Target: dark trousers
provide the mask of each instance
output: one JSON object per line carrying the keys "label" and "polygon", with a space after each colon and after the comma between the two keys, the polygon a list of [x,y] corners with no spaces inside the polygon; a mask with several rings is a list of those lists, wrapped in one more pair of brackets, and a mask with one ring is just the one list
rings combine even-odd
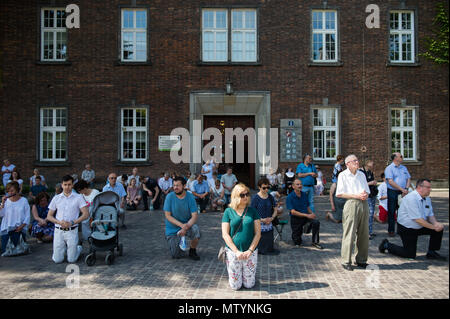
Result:
{"label": "dark trousers", "polygon": [[197,203],[200,207],[200,211],[206,210],[206,208],[207,204],[208,206],[209,196],[205,196],[207,197],[201,198],[196,197],[195,199]]}
{"label": "dark trousers", "polygon": [[2,236],[1,237],[1,252],[4,253],[9,239],[11,239],[12,242],[14,246],[18,246],[17,245],[19,242],[21,235],[23,238],[25,242],[25,237],[23,233],[21,232],[10,231],[9,233]]}
{"label": "dark trousers", "polygon": [[429,247],[428,250],[436,251],[440,249],[443,235],[443,231],[437,232],[434,230],[424,227],[420,229],[413,229],[405,227],[400,224],[397,224],[398,233],[402,239],[403,247],[393,244],[389,243],[387,250],[394,255],[406,258],[416,258],[417,244],[418,236],[426,235],[430,235]]}
{"label": "dark trousers", "polygon": [[320,222],[316,219],[300,218],[293,219],[293,216],[291,218],[292,239],[295,245],[301,245],[302,241],[302,236],[304,232],[308,233],[312,231],[312,243],[319,243]]}
{"label": "dark trousers", "polygon": [[395,232],[395,215],[398,208],[398,195],[402,194],[402,192],[396,190],[392,190],[388,188],[388,217],[388,232]]}
{"label": "dark trousers", "polygon": [[[144,210],[148,210],[149,208],[148,200],[150,196],[149,196],[147,192],[143,190],[142,192],[142,196],[144,205]],[[160,191],[153,205],[154,209],[157,210],[160,208],[161,198],[161,191]],[[154,193],[153,191],[152,193]]]}
{"label": "dark trousers", "polygon": [[274,251],[274,245],[273,228],[272,230],[265,232],[261,232],[261,238],[257,246],[258,252],[263,254]]}

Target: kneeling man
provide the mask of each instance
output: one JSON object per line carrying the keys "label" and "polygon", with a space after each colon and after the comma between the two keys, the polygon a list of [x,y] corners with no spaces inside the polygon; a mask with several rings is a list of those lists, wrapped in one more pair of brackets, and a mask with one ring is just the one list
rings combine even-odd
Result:
{"label": "kneeling man", "polygon": [[446,257],[440,255],[437,252],[441,247],[444,226],[436,220],[432,209],[431,200],[429,196],[431,191],[431,182],[427,179],[418,179],[416,186],[416,190],[410,193],[403,198],[398,213],[397,222],[398,226],[397,231],[402,240],[403,246],[393,245],[385,238],[379,246],[379,251],[383,253],[387,250],[390,253],[401,257],[414,259],[416,256],[418,236],[425,235],[429,235],[430,237],[428,252],[426,256],[429,259],[446,260]]}
{"label": "kneeling man", "polygon": [[[83,221],[89,218],[89,213],[86,202],[82,195],[72,192],[73,184],[73,176],[67,175],[62,178],[62,186],[63,192],[53,198],[49,205],[49,210],[47,220],[55,224],[53,244],[53,254],[52,258],[55,263],[63,263],[66,251],[67,253],[67,261],[74,264],[78,259],[82,251],[82,247],[79,243],[78,230],[78,225]],[[56,218],[54,216],[56,211]],[[81,217],[79,216],[81,211]]]}
{"label": "kneeling man", "polygon": [[165,218],[165,233],[172,257],[177,259],[183,256],[184,252],[180,247],[180,241],[183,236],[190,239],[190,244],[189,257],[194,260],[199,260],[200,258],[195,251],[201,236],[199,228],[196,223],[198,217],[196,201],[195,200],[194,195],[184,190],[185,180],[181,177],[176,177],[173,181],[173,189],[174,191],[168,194],[164,203]]}

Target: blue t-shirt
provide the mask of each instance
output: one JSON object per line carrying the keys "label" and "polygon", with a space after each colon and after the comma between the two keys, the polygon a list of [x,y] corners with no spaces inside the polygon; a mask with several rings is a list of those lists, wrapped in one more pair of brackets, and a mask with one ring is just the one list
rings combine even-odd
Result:
{"label": "blue t-shirt", "polygon": [[[180,199],[176,196],[175,192],[170,192],[167,196],[164,203],[164,211],[170,212],[172,216],[177,220],[184,224],[188,222],[191,218],[193,213],[197,213],[197,205],[193,194],[187,191],[184,198]],[[172,236],[176,235],[181,228],[173,224],[166,219],[165,220],[165,232],[166,236]]]}
{"label": "blue t-shirt", "polygon": [[48,189],[43,185],[41,183],[40,185],[36,185],[32,186],[30,190],[33,195],[33,196],[37,196],[39,193],[44,192]]}
{"label": "blue t-shirt", "polygon": [[[306,173],[310,173],[312,172],[317,173],[316,169],[314,164],[309,164],[311,165],[307,166],[303,163],[300,163],[297,167],[296,171],[296,175],[299,173],[305,174]],[[299,179],[302,181],[302,185],[307,187],[310,186],[314,186],[315,180],[315,178],[311,176],[307,176]]]}
{"label": "blue t-shirt", "polygon": [[292,215],[290,211],[293,209],[299,212],[306,214],[308,214],[308,209],[307,209],[310,205],[308,198],[308,196],[306,193],[302,192],[300,197],[293,191],[287,196],[286,203],[286,207],[288,210],[290,215],[293,220],[300,219],[306,217],[300,217]]}

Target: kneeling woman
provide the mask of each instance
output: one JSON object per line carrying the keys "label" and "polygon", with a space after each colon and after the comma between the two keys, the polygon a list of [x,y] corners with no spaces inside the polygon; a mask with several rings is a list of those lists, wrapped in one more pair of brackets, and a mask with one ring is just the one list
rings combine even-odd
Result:
{"label": "kneeling woman", "polygon": [[40,192],[35,199],[35,203],[32,208],[32,212],[34,219],[32,226],[32,236],[37,238],[38,243],[47,242],[52,242],[53,238],[55,225],[47,220],[48,208],[50,201],[49,202],[50,196],[45,192]]}
{"label": "kneeling woman", "polygon": [[7,195],[3,197],[0,206],[0,217],[3,217],[1,224],[0,231],[2,246],[2,252],[5,252],[9,238],[16,247],[19,242],[21,236],[25,241],[27,228],[30,222],[30,207],[26,198],[22,197],[19,193],[19,184],[13,181],[6,185],[6,191]]}
{"label": "kneeling woman", "polygon": [[238,184],[233,189],[231,196],[231,202],[225,211],[222,220],[222,235],[227,247],[226,251],[227,267],[229,278],[229,283],[232,289],[236,290],[240,289],[242,285],[246,288],[251,288],[255,285],[255,281],[257,261],[257,248],[261,235],[261,228],[260,219],[257,211],[252,207],[250,207],[250,189],[243,184]]}

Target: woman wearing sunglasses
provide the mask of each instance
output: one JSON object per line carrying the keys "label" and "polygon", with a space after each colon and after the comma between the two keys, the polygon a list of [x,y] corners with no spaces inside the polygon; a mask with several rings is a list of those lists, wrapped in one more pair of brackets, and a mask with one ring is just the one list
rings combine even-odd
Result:
{"label": "woman wearing sunglasses", "polygon": [[251,288],[255,285],[255,281],[257,261],[257,248],[261,235],[261,229],[260,218],[256,209],[250,206],[250,191],[248,187],[241,183],[235,186],[231,194],[231,202],[225,211],[222,220],[222,236],[226,244],[226,261],[229,278],[229,283],[232,289],[237,290],[243,286],[246,288]]}
{"label": "woman wearing sunglasses", "polygon": [[276,207],[277,205],[275,200],[271,194],[269,194],[269,189],[271,188],[270,181],[266,178],[261,178],[258,183],[259,192],[253,196],[251,202],[251,206],[256,209],[261,219],[261,239],[258,246],[258,253],[262,255],[276,255],[280,253],[278,250],[274,249],[273,224],[272,223],[277,216],[277,212]]}

